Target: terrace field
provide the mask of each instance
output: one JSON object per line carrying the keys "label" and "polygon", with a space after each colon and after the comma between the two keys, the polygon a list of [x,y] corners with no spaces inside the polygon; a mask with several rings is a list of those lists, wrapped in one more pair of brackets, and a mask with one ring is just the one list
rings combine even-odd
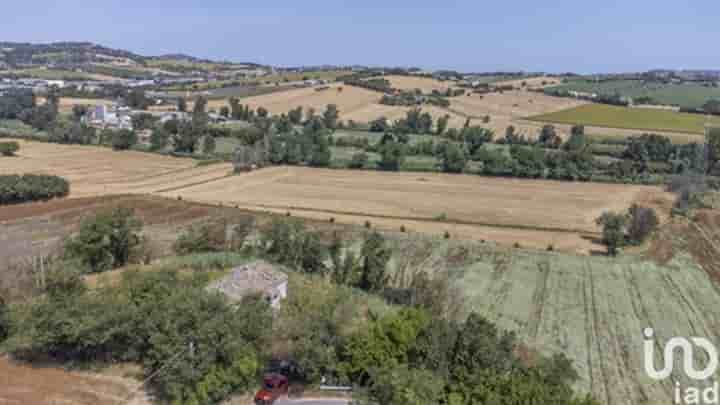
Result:
{"label": "terrace field", "polygon": [[586,104],[578,107],[556,112],[538,115],[526,118],[531,121],[574,125],[578,124],[599,127],[627,129],[646,131],[662,131],[703,135],[705,124],[720,125],[720,117],[709,117],[697,114],[682,113],[665,110],[620,107],[602,104]]}

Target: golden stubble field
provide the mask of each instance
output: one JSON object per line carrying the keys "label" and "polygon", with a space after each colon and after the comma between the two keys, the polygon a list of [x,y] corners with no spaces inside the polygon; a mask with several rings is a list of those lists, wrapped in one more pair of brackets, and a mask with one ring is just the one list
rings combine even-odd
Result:
{"label": "golden stubble field", "polygon": [[524,247],[544,248],[552,244],[556,249],[586,253],[597,247],[589,240],[598,236],[594,219],[606,210],[623,210],[637,200],[651,201],[660,205],[671,197],[658,187],[493,178],[477,176],[406,172],[398,173],[320,169],[297,167],[274,167],[234,176],[230,163],[198,166],[194,160],[137,152],[115,152],[107,148],[22,142],[18,157],[0,159],[0,174],[23,173],[43,173],[63,176],[71,182],[71,198],[124,194],[154,194],[201,203],[215,204],[298,216],[361,225],[368,221],[380,229],[399,230],[402,225],[408,230],[442,236],[446,231],[457,237],[494,241],[509,245],[519,244]]}

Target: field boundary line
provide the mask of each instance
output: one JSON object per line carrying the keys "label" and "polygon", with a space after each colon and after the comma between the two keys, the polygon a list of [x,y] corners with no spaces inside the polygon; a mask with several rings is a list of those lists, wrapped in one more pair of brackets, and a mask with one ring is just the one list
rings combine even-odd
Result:
{"label": "field boundary line", "polygon": [[151,192],[151,194],[171,192],[193,187],[199,185],[203,185],[235,176],[234,174],[227,174],[222,176],[213,178],[203,181],[185,184],[185,185],[178,186],[165,189],[157,190]]}
{"label": "field boundary line", "polygon": [[227,204],[237,205],[259,209],[266,209],[287,210],[312,212],[361,217],[412,221],[438,223],[456,225],[461,225],[480,226],[496,228],[515,229],[543,232],[549,232],[575,234],[579,234],[585,236],[600,236],[602,232],[596,232],[585,230],[565,228],[505,224],[486,222],[454,220],[456,219],[438,220],[431,217],[413,217],[366,213],[355,211],[348,211],[314,208],[265,204],[253,204],[232,202],[228,201]]}

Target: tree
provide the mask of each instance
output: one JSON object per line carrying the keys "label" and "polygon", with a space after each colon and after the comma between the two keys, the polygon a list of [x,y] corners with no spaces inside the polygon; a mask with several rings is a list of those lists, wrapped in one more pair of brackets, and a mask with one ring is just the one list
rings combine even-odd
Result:
{"label": "tree", "polygon": [[20,147],[18,142],[0,142],[0,155],[5,156],[14,156],[15,153],[20,150]]}
{"label": "tree", "polygon": [[151,100],[147,98],[144,90],[140,89],[132,89],[127,95],[125,101],[128,106],[135,109],[146,110],[148,106],[152,104]]}
{"label": "tree", "polygon": [[293,125],[298,125],[302,123],[303,115],[303,110],[301,106],[298,106],[288,112],[288,117],[290,121]]}
{"label": "tree", "polygon": [[125,208],[116,208],[111,211],[103,212],[87,219],[82,222],[78,234],[67,241],[64,247],[65,255],[69,258],[79,260],[89,272],[94,273],[105,271],[114,268],[125,266],[130,260],[134,252],[143,243],[140,234],[143,225],[134,215],[133,210]]}
{"label": "tree", "polygon": [[389,124],[387,118],[383,117],[381,117],[371,122],[370,125],[369,131],[372,132],[386,132],[389,128]]}
{"label": "tree", "polygon": [[187,110],[187,102],[185,98],[184,97],[180,97],[177,102],[177,111],[182,112],[186,112]]}
{"label": "tree", "polygon": [[381,159],[377,166],[382,170],[389,171],[397,171],[401,168],[405,158],[405,154],[404,145],[398,142],[390,141],[381,146]]}
{"label": "tree", "polygon": [[585,135],[584,126],[580,125],[574,125],[571,129],[571,136],[563,146],[565,150],[570,151],[578,151],[582,150],[586,147],[587,143],[587,139]]}
{"label": "tree", "polygon": [[74,105],[72,109],[73,115],[73,120],[77,122],[80,122],[85,115],[86,115],[88,111],[88,107],[84,105],[83,105],[78,104]]}
{"label": "tree", "polygon": [[540,132],[538,140],[539,143],[548,148],[557,149],[562,144],[562,140],[556,131],[554,126],[549,124],[543,126]]}
{"label": "tree", "polygon": [[202,225],[200,226],[192,226],[179,236],[173,246],[173,250],[179,255],[188,255],[196,253],[202,253],[219,251],[225,245],[223,230],[214,229],[209,225]]}
{"label": "tree", "polygon": [[215,152],[216,146],[216,142],[214,137],[210,135],[205,135],[203,139],[203,153],[207,155],[213,154]]}
{"label": "tree", "polygon": [[157,151],[165,149],[167,146],[170,136],[166,130],[162,127],[158,127],[153,130],[150,139],[150,149],[153,151]]}
{"label": "tree", "polygon": [[317,135],[314,140],[312,156],[309,162],[310,165],[316,167],[329,167],[332,158],[329,143],[328,136],[322,135]]}
{"label": "tree", "polygon": [[352,169],[361,169],[365,167],[368,161],[368,155],[364,152],[358,152],[353,155],[350,162],[349,161],[348,167]]}
{"label": "tree", "polygon": [[127,150],[133,147],[137,142],[137,136],[135,132],[127,129],[121,129],[114,132],[112,139],[112,148],[115,150]]}
{"label": "tree", "polygon": [[603,237],[602,242],[606,245],[608,254],[613,256],[617,255],[619,248],[625,246],[626,240],[625,233],[625,229],[627,222],[627,216],[621,213],[605,212],[596,221],[597,224],[603,227]]}
{"label": "tree", "polygon": [[716,115],[720,115],[720,99],[710,99],[704,104],[702,108],[705,113],[710,114]]}
{"label": "tree", "polygon": [[132,123],[133,129],[137,131],[140,130],[150,129],[154,127],[154,126],[158,120],[156,117],[149,113],[143,113],[136,114],[132,115],[131,119]]}
{"label": "tree", "polygon": [[373,400],[381,404],[390,405],[432,405],[439,404],[444,396],[445,381],[430,370],[410,368],[406,365],[384,368],[372,373],[369,391]]}
{"label": "tree", "polygon": [[448,127],[448,123],[450,118],[451,117],[447,114],[438,119],[437,122],[436,134],[438,135],[442,135]]}
{"label": "tree", "polygon": [[629,242],[633,244],[641,244],[656,230],[659,224],[659,219],[654,209],[633,204],[629,209],[628,214],[628,221],[627,230]]}
{"label": "tree", "polygon": [[707,144],[708,152],[707,173],[712,174],[720,161],[720,127],[714,127],[707,130]]}
{"label": "tree", "polygon": [[458,145],[454,143],[450,143],[444,148],[444,152],[442,158],[442,167],[444,172],[453,173],[459,173],[463,172],[467,164],[467,158],[464,152]]}
{"label": "tree", "polygon": [[337,128],[337,124],[339,117],[339,111],[336,104],[328,104],[323,114],[323,121],[326,128],[333,129]]}
{"label": "tree", "polygon": [[359,287],[365,291],[376,292],[383,290],[386,286],[388,277],[387,270],[387,265],[391,256],[391,251],[386,245],[384,237],[375,231],[368,234],[365,239],[361,251],[361,260],[362,264],[361,277]]}

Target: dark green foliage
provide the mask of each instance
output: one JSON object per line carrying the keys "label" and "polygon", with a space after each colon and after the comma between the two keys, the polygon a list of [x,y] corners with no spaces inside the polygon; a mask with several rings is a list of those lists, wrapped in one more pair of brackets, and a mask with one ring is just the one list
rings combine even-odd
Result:
{"label": "dark green foliage", "polygon": [[134,213],[131,209],[123,208],[117,208],[110,211],[102,212],[84,220],[81,224],[79,233],[65,242],[64,253],[67,258],[78,260],[88,272],[96,273],[127,265],[135,252],[139,249],[143,241],[140,235],[142,228],[142,223],[134,217]]}
{"label": "dark green foliage", "polygon": [[596,220],[597,224],[603,227],[603,237],[602,241],[607,247],[607,251],[609,255],[613,256],[617,255],[619,249],[626,245],[625,229],[627,222],[627,215],[619,213],[606,212]]}
{"label": "dark green foliage", "polygon": [[0,155],[3,156],[13,156],[16,152],[20,150],[20,146],[18,142],[0,142]]}
{"label": "dark green foliage", "polygon": [[132,121],[133,129],[136,131],[147,129],[152,129],[158,121],[158,118],[149,113],[140,113],[138,114],[132,115],[131,119]]}
{"label": "dark green foliage", "polygon": [[114,132],[112,139],[112,148],[115,150],[127,150],[133,147],[137,142],[137,136],[135,132],[127,129],[121,129]]}
{"label": "dark green foliage", "polygon": [[94,142],[96,138],[96,129],[83,124],[77,123],[71,123],[64,121],[54,122],[53,127],[49,130],[48,139],[51,142],[65,144],[90,144]]}
{"label": "dark green foliage", "polygon": [[460,173],[464,171],[467,164],[467,158],[464,151],[456,144],[452,143],[444,147],[444,152],[442,155],[442,171],[450,173]]}
{"label": "dark green foliage", "polygon": [[187,102],[184,97],[180,97],[177,102],[177,110],[180,112],[186,112],[187,110]]}
{"label": "dark green foliage", "polygon": [[584,126],[580,125],[576,125],[571,128],[571,136],[563,146],[566,151],[580,151],[584,149],[587,145],[587,138],[584,131]]}
{"label": "dark green foliage", "polygon": [[192,226],[179,236],[173,246],[173,250],[180,255],[187,255],[197,253],[213,252],[222,250],[225,244],[225,227],[206,224],[198,226]]}
{"label": "dark green foliage", "polygon": [[10,324],[8,311],[7,304],[3,296],[0,294],[0,343],[2,343],[7,337],[9,333]]}
{"label": "dark green foliage", "polygon": [[216,142],[214,137],[210,135],[206,135],[203,139],[203,153],[207,155],[212,154],[215,152],[216,146]]}
{"label": "dark green foliage", "polygon": [[643,161],[654,161],[667,162],[675,150],[675,146],[671,142],[669,138],[665,136],[656,134],[643,134],[642,136],[636,137],[631,137],[625,151],[622,156],[625,159],[642,162]]}
{"label": "dark green foliage", "polygon": [[203,287],[206,280],[182,277],[175,272],[126,273],[119,287],[108,287],[95,291],[85,290],[76,274],[66,276],[44,296],[29,305],[28,309],[18,314],[16,335],[10,338],[9,345],[12,350],[46,354],[63,359],[85,361],[135,361],[143,364],[146,376],[154,375],[150,383],[160,398],[177,403],[200,404],[217,402],[236,392],[243,392],[253,387],[260,367],[259,349],[265,346],[268,328],[258,328],[258,325],[270,325],[272,321],[271,311],[262,299],[250,297],[237,307],[229,306],[222,296],[206,292]]}
{"label": "dark green foliage", "polygon": [[125,101],[128,106],[134,109],[145,110],[152,104],[152,100],[146,97],[145,92],[141,89],[135,89],[128,92]]}
{"label": "dark green foliage", "polygon": [[708,114],[720,115],[720,100],[716,99],[712,99],[708,101],[703,105],[702,109]]}
{"label": "dark green foliage", "polygon": [[33,201],[45,201],[55,198],[64,197],[69,194],[70,188],[68,181],[60,177],[55,176],[27,174],[25,175],[0,175],[0,205],[15,204]]}
{"label": "dark green foliage", "polygon": [[400,170],[405,159],[405,148],[403,144],[395,141],[390,141],[380,147],[381,160],[378,163],[378,168],[387,171],[398,171]]}
{"label": "dark green foliage", "polygon": [[559,148],[562,143],[562,139],[557,133],[554,126],[549,124],[543,126],[541,130],[538,138],[538,142],[545,147],[555,149]]}
{"label": "dark green foliage", "polygon": [[170,137],[169,133],[165,129],[164,127],[159,127],[154,129],[151,135],[150,140],[150,150],[157,151],[165,149],[167,147]]}
{"label": "dark green foliage", "polygon": [[323,273],[327,270],[324,262],[327,252],[320,240],[320,236],[315,232],[309,231],[301,221],[292,219],[284,220],[276,219],[271,224],[268,229],[263,232],[260,244],[261,252],[274,261],[295,269],[301,270],[308,273]]}
{"label": "dark green foliage", "polygon": [[366,237],[362,246],[361,255],[362,266],[359,287],[364,290],[374,292],[382,291],[387,284],[389,276],[387,266],[391,256],[391,252],[390,248],[386,246],[386,242],[383,236],[377,232],[371,232]]}
{"label": "dark green foliage", "polygon": [[32,90],[11,90],[4,93],[0,98],[0,119],[21,119],[21,115],[24,110],[29,110],[35,107],[35,99]]}
{"label": "dark green foliage", "polygon": [[339,111],[336,104],[328,104],[323,114],[323,119],[325,127],[331,129],[336,129],[339,117]]}
{"label": "dark green foliage", "polygon": [[288,117],[290,121],[293,125],[298,125],[302,123],[303,115],[303,111],[301,106],[296,107],[298,108],[293,109],[288,112]]}
{"label": "dark green foliage", "polygon": [[445,381],[433,372],[423,369],[409,368],[406,364],[393,367],[385,367],[371,374],[368,391],[372,398],[381,404],[394,405],[434,405],[439,403],[444,396]]}
{"label": "dark green foliage", "polygon": [[371,122],[370,125],[369,131],[372,132],[386,132],[390,127],[387,118],[383,117],[381,117]]}
{"label": "dark green foliage", "polygon": [[361,169],[365,167],[368,161],[368,155],[364,152],[358,152],[353,155],[349,164],[348,165],[349,168],[356,169]]}

